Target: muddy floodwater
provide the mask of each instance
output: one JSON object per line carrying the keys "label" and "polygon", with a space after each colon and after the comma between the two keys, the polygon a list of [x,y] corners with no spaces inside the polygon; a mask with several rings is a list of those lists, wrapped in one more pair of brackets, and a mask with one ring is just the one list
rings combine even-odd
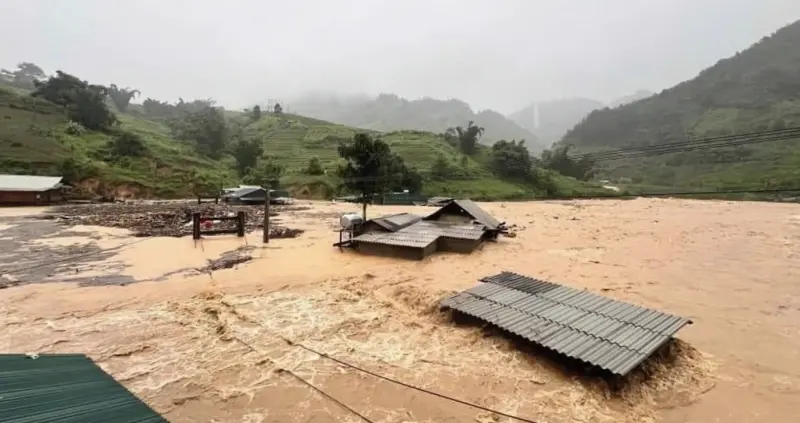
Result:
{"label": "muddy floodwater", "polygon": [[[506,418],[419,392],[368,375],[321,356],[315,351],[391,378],[537,422],[796,422],[800,403],[800,205],[652,199],[622,200],[481,204],[489,213],[515,226],[516,238],[503,237],[468,255],[437,253],[421,262],[373,257],[333,248],[340,213],[359,210],[352,204],[311,203],[308,209],[281,213],[282,222],[306,232],[296,238],[274,240],[264,246],[259,233],[194,241],[189,237],[133,237],[126,229],[64,224],[39,218],[42,209],[0,209],[0,351],[18,353],[85,353],[171,422],[357,422],[361,419],[298,380],[297,376],[376,422],[511,422]],[[443,297],[473,286],[480,277],[508,270],[590,291],[690,318],[694,323],[678,332],[674,361],[650,365],[649,378],[631,381],[619,391],[489,329],[456,323],[436,306]],[[430,207],[374,207],[368,211],[372,216],[399,211],[430,213]],[[234,260],[219,266],[221,257]]]}

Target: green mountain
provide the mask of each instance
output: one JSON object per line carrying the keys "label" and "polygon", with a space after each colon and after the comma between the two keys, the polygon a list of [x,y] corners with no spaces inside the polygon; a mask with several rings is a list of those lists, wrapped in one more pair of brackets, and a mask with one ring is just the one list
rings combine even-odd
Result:
{"label": "green mountain", "polygon": [[499,140],[524,140],[531,151],[539,151],[544,147],[533,133],[498,112],[487,110],[476,112],[466,103],[457,99],[445,100],[426,98],[415,100],[408,100],[393,94],[383,94],[373,98],[362,96],[311,95],[291,101],[292,110],[309,116],[356,127],[384,131],[411,129],[441,133],[452,127],[460,126],[464,127],[471,121],[485,129],[481,142],[487,145]]}
{"label": "green mountain", "polygon": [[[595,110],[566,134],[562,143],[575,145],[574,152],[589,152],[626,147],[657,145],[690,139],[760,131],[800,125],[800,42],[800,20],[757,42],[749,48],[702,71],[694,78],[647,98],[612,109]],[[600,178],[631,180],[640,184],[687,188],[714,189],[795,187],[800,184],[800,150],[797,139],[703,151],[677,153],[660,156],[597,163]]]}
{"label": "green mountain", "polygon": [[656,94],[651,91],[647,90],[637,90],[635,93],[625,96],[619,98],[612,101],[607,106],[612,109],[618,107],[638,101],[654,95]]}
{"label": "green mountain", "polygon": [[[340,181],[335,173],[341,161],[336,150],[338,143],[363,130],[293,114],[262,113],[256,120],[251,112],[225,111],[224,118],[232,135],[226,146],[215,155],[199,154],[198,143],[176,135],[182,122],[153,115],[160,110],[177,107],[150,99],[145,100],[144,105],[130,104],[125,113],[116,113],[119,123],[108,130],[89,130],[67,119],[68,110],[47,101],[29,96],[25,90],[0,86],[0,173],[61,175],[81,190],[94,194],[143,198],[191,197],[199,180],[214,186],[242,183],[238,173],[234,139],[253,140],[262,150],[252,160],[282,167],[280,183],[297,194],[312,197],[328,197],[335,194]],[[498,178],[490,170],[490,149],[483,147],[472,157],[466,157],[442,137],[431,132],[415,131],[396,131],[379,134],[406,163],[423,177],[423,192],[432,195],[449,195],[488,199],[519,198],[536,195],[539,188]],[[547,174],[552,180],[553,190],[570,195],[596,190],[596,187],[554,174]],[[433,177],[431,170],[445,165],[447,171]],[[178,105],[188,109],[199,101]],[[309,172],[312,159],[317,171]]]}

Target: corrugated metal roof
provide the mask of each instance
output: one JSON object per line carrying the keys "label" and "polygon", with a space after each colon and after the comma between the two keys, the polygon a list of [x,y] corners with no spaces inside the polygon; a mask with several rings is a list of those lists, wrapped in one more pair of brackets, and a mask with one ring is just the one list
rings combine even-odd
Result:
{"label": "corrugated metal roof", "polygon": [[471,200],[452,200],[435,212],[424,218],[424,220],[439,220],[441,216],[449,211],[458,210],[462,211],[471,217],[473,221],[480,223],[490,230],[497,230],[503,224],[499,220],[492,216]]}
{"label": "corrugated metal roof", "polygon": [[0,421],[6,423],[35,423],[48,422],[71,423],[152,423],[168,422],[131,393],[84,355],[42,355],[35,358],[21,355],[0,355]]}
{"label": "corrugated metal roof", "polygon": [[616,374],[625,375],[651,355],[691,320],[626,303],[584,291],[507,272],[500,274],[483,278],[486,283],[445,299],[442,306],[476,317],[559,353],[592,364]]}
{"label": "corrugated metal roof", "polygon": [[467,224],[452,224],[443,222],[431,221],[420,221],[399,231],[405,233],[411,232],[431,234],[441,237],[470,240],[479,240],[483,235],[485,231],[482,226]]}
{"label": "corrugated metal roof", "polygon": [[489,229],[495,230],[501,225],[500,221],[491,215],[471,200],[454,200],[454,202],[468,213],[474,217],[476,221],[484,225]]}
{"label": "corrugated metal roof", "polygon": [[261,196],[262,198],[265,196],[265,192],[263,188],[259,187],[240,187],[234,191],[229,193],[225,195],[225,197],[234,198],[239,198],[261,191],[263,195]]}
{"label": "corrugated metal roof", "polygon": [[63,177],[38,176],[24,175],[10,175],[0,174],[0,191],[31,191],[35,192],[46,191],[51,189],[60,188]]}
{"label": "corrugated metal roof", "polygon": [[366,243],[381,244],[395,246],[418,248],[424,248],[434,242],[438,239],[438,235],[434,234],[430,234],[413,232],[397,232],[391,233],[373,232],[360,235],[352,240],[361,243]]}
{"label": "corrugated metal roof", "polygon": [[382,216],[371,221],[390,231],[393,232],[400,230],[420,221],[423,217],[409,213],[399,213],[390,215]]}

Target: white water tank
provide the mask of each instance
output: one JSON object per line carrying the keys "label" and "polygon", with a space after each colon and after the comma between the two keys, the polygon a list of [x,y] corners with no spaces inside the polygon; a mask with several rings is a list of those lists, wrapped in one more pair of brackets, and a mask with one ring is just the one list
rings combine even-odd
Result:
{"label": "white water tank", "polygon": [[345,229],[351,229],[355,226],[362,224],[365,221],[361,215],[354,213],[349,213],[341,216],[340,219],[340,225]]}

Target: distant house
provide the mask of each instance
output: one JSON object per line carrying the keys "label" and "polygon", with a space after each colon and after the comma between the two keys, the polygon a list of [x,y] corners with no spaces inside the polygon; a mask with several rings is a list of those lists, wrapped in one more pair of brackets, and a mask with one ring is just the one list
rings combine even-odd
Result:
{"label": "distant house", "polygon": [[[233,189],[224,189],[226,193],[222,196],[224,203],[242,205],[253,205],[264,204],[266,196],[266,190],[258,186],[240,186],[239,188]],[[291,202],[291,198],[287,190],[270,190],[270,204],[286,204]]]}
{"label": "distant house", "polygon": [[0,175],[0,205],[46,205],[63,201],[65,185],[62,182],[62,177],[20,175]]}

